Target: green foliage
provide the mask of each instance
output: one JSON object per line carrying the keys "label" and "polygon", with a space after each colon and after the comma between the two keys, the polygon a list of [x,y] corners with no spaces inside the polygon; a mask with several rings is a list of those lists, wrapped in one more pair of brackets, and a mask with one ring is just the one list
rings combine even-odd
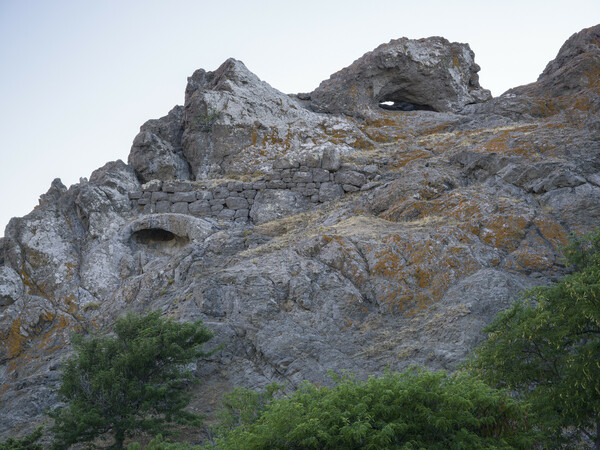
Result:
{"label": "green foliage", "polygon": [[257,391],[241,387],[236,388],[230,393],[223,396],[222,403],[222,408],[217,415],[220,423],[212,429],[217,436],[222,436],[236,427],[246,427],[256,422],[267,406],[274,398],[275,394],[281,390],[283,386],[277,383],[273,383],[265,387],[264,391]]}
{"label": "green foliage", "polygon": [[42,445],[35,443],[41,438],[43,431],[43,427],[39,427],[33,432],[21,439],[9,438],[5,441],[0,443],[0,450],[42,450]]}
{"label": "green foliage", "polygon": [[203,132],[210,132],[214,124],[219,119],[220,115],[220,111],[212,108],[207,108],[206,112],[202,113],[195,119],[195,123],[199,130]]}
{"label": "green foliage", "polygon": [[[145,446],[145,450],[199,450],[203,447],[191,445],[187,443],[175,442],[171,442],[167,440],[160,434]],[[128,445],[127,450],[141,450],[142,446],[138,443],[135,443]]]}
{"label": "green foliage", "polygon": [[338,377],[334,388],[320,387],[307,383],[287,398],[274,400],[267,405],[259,418],[247,425],[238,426],[215,443],[213,449],[314,449],[330,448],[349,449],[411,449],[426,448],[430,449],[467,448],[471,449],[494,448],[531,448],[535,436],[528,426],[526,408],[503,392],[491,388],[478,379],[461,374],[450,376],[442,372],[432,373],[414,368],[406,373],[388,373],[382,377],[362,382],[351,376]]}
{"label": "green foliage", "polygon": [[125,437],[135,431],[142,430],[152,433],[165,432],[174,424],[200,424],[201,418],[182,409],[189,403],[189,395],[184,391],[185,383],[192,380],[192,374],[184,366],[207,354],[202,351],[202,345],[212,337],[212,333],[198,321],[194,323],[179,323],[165,318],[157,311],[142,316],[129,314],[118,319],[114,328],[114,335],[103,335],[87,337],[74,336],[73,343],[76,354],[65,363],[59,394],[68,405],[51,413],[54,420],[55,448],[64,448],[74,443],[91,441],[106,433],[111,433],[115,439],[115,446],[121,448]]}
{"label": "green foliage", "polygon": [[550,286],[531,290],[508,310],[500,314],[487,330],[489,337],[476,352],[468,366],[494,386],[508,388],[517,392],[531,403],[536,414],[537,425],[548,437],[547,446],[558,445],[561,441],[579,446],[584,435],[600,446],[600,231],[573,241],[566,251],[570,263],[578,270]]}

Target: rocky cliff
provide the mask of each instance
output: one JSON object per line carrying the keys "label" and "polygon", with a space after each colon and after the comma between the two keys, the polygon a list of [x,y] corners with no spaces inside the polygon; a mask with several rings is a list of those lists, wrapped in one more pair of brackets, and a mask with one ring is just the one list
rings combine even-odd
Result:
{"label": "rocky cliff", "polygon": [[43,411],[57,402],[54,393],[62,361],[69,355],[69,334],[103,328],[124,312],[157,309],[184,322],[201,318],[218,334],[211,344],[223,348],[195,369],[203,382],[197,389],[193,408],[210,413],[217,407],[220,394],[238,385],[258,388],[274,381],[287,383],[289,390],[305,379],[327,384],[327,370],[349,370],[361,377],[415,364],[452,370],[482,338],[481,329],[523,289],[550,282],[565,273],[560,251],[570,233],[596,228],[600,214],[600,25],[573,34],[535,83],[515,88],[495,99],[479,85],[474,55],[468,46],[439,38],[394,40],[375,49],[325,81],[312,93],[285,95],[249,72],[242,62],[230,58],[214,72],[198,70],[188,79],[184,106],[176,106],[164,117],[146,122],[134,140],[128,162],[112,161],[69,189],[56,179],[30,215],[10,220],[0,244],[0,436],[19,435],[44,420]]}

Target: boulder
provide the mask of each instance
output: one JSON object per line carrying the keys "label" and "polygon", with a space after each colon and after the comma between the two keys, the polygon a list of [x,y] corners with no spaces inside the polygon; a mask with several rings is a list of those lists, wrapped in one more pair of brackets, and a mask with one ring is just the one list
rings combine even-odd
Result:
{"label": "boulder", "polygon": [[5,307],[13,303],[23,295],[23,284],[17,273],[9,267],[3,266],[0,269],[0,308]]}
{"label": "boulder", "polygon": [[491,98],[490,91],[483,89],[479,84],[477,72],[481,69],[474,61],[474,54],[468,44],[451,43],[442,37],[433,37],[425,39],[413,40],[405,38],[393,40],[364,55],[349,66],[334,74],[327,80],[323,81],[311,95],[311,108],[318,112],[342,114],[358,117],[364,117],[383,108],[400,111],[424,110],[458,112],[466,105],[486,101]]}
{"label": "boulder", "polygon": [[127,161],[134,169],[140,181],[144,183],[154,179],[166,180],[177,179],[190,179],[191,175],[188,163],[182,151],[181,140],[183,131],[182,124],[182,117],[183,107],[177,106],[170,111],[168,115],[156,120],[151,120],[142,125],[140,132],[135,138]]}

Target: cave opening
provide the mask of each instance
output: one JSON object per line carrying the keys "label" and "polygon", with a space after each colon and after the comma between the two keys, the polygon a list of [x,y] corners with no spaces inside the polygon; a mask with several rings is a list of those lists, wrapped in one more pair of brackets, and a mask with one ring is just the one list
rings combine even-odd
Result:
{"label": "cave opening", "polygon": [[161,242],[166,242],[174,240],[178,237],[175,234],[169,231],[159,228],[150,228],[144,229],[134,232],[133,235],[136,241],[142,244],[147,244]]}
{"label": "cave opening", "polygon": [[174,255],[189,243],[189,238],[186,236],[181,236],[165,229],[157,227],[149,227],[134,232],[131,236],[131,242],[136,250],[140,250],[148,254],[163,255]]}
{"label": "cave opening", "polygon": [[426,111],[435,111],[431,106],[408,102],[403,100],[391,100],[387,99],[379,102],[378,106],[382,109],[390,111],[402,111],[406,112],[411,111],[417,111],[421,110]]}

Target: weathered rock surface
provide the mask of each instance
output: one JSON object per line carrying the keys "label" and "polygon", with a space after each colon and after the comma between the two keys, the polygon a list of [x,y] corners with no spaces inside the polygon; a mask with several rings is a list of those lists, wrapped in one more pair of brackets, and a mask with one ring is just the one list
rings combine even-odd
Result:
{"label": "weathered rock surface", "polygon": [[351,65],[332,75],[330,79],[324,81],[311,95],[311,106],[315,111],[348,115],[358,117],[364,117],[381,107],[386,109],[407,111],[416,110],[424,110],[458,112],[466,105],[486,101],[491,98],[490,92],[479,85],[477,72],[481,69],[474,61],[474,54],[467,44],[451,43],[442,37],[432,37],[426,39],[412,40],[404,38],[391,41],[362,56]]}
{"label": "weathered rock surface", "polygon": [[[220,395],[238,384],[257,389],[273,381],[287,382],[290,390],[304,379],[328,384],[327,370],[349,370],[361,377],[414,364],[452,370],[482,338],[481,329],[524,288],[551,282],[565,273],[561,251],[569,233],[589,231],[600,222],[600,88],[591,71],[597,66],[597,26],[571,37],[537,82],[483,103],[464,105],[488,97],[470,77],[476,70],[469,48],[436,38],[422,41],[397,40],[356,62],[359,103],[350,103],[352,91],[341,82],[348,73],[334,76],[321,87],[340,81],[326,103],[341,108],[324,115],[305,108],[321,99],[283,95],[250,73],[240,61],[228,60],[215,72],[198,71],[189,79],[185,104],[159,120],[147,122],[134,142],[129,166],[120,161],[109,163],[69,189],[56,179],[34,212],[11,220],[0,243],[0,436],[25,434],[43,420],[43,411],[57,402],[54,393],[62,360],[70,354],[69,334],[75,330],[86,332],[109,326],[122,312],[158,309],[182,322],[202,318],[217,334],[211,345],[223,347],[212,357],[198,363],[197,374],[202,380],[192,407],[209,414],[217,408]],[[423,62],[409,70],[412,96],[395,100],[429,105],[440,111],[381,110],[374,92],[401,92],[399,81],[376,65],[371,73],[364,62],[383,54],[399,42],[406,42],[391,68]],[[432,86],[446,106],[436,106],[420,94],[428,84],[442,80],[457,53],[456,83],[446,90]],[[424,69],[439,71],[427,79]]]}
{"label": "weathered rock surface", "polygon": [[154,179],[166,180],[177,179],[191,179],[189,164],[182,152],[182,118],[183,110],[182,106],[176,106],[163,118],[149,121],[142,125],[140,132],[135,138],[129,155],[128,162],[134,169],[142,184]]}

